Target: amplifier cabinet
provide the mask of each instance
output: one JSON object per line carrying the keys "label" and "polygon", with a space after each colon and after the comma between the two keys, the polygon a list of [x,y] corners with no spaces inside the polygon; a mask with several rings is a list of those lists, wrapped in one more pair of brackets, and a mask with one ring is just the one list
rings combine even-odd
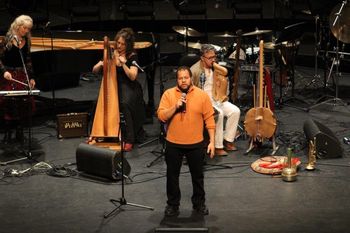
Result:
{"label": "amplifier cabinet", "polygon": [[68,113],[66,114],[58,114],[57,117],[57,137],[60,139],[64,138],[83,137],[88,136],[88,113]]}

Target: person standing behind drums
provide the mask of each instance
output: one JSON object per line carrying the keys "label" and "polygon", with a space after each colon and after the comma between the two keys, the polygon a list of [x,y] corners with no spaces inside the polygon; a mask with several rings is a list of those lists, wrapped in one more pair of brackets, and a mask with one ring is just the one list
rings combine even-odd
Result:
{"label": "person standing behind drums", "polygon": [[[120,112],[124,114],[126,129],[126,135],[123,135],[124,140],[123,151],[131,151],[135,142],[139,136],[144,133],[142,126],[145,120],[145,112],[142,87],[137,80],[138,70],[137,64],[138,62],[138,58],[134,48],[135,39],[133,30],[130,28],[122,28],[116,35],[114,41],[115,41],[114,56],[117,69],[117,75]],[[93,68],[93,72],[98,73],[103,66],[103,61],[99,61]]]}
{"label": "person standing behind drums", "polygon": [[159,119],[167,124],[166,144],[165,159],[167,167],[167,205],[165,211],[165,217],[174,216],[179,214],[179,208],[181,196],[181,192],[179,186],[179,178],[183,156],[186,156],[192,179],[193,192],[192,199],[193,209],[198,213],[206,216],[209,212],[205,204],[204,178],[203,169],[205,152],[203,142],[203,131],[205,126],[209,135],[210,141],[207,147],[207,152],[212,159],[214,155],[214,132],[215,128],[214,111],[209,98],[202,90],[192,85],[191,74],[190,67],[182,66],[176,70],[177,86],[169,89],[165,91],[161,98],[157,114]]}
{"label": "person standing behind drums", "polygon": [[[35,86],[35,81],[33,77],[32,64],[30,53],[31,37],[31,30],[33,25],[33,21],[31,17],[26,15],[19,15],[12,23],[4,39],[0,43],[0,90],[10,91],[23,90],[29,90],[28,82],[32,90]],[[3,141],[5,143],[11,142],[12,128],[16,127],[16,139],[22,143],[24,138],[22,126],[24,118],[25,118],[34,111],[34,100],[30,97],[26,98],[16,97],[0,97],[0,108],[3,112],[5,135]],[[27,80],[25,70],[26,68],[29,80]],[[23,65],[21,54],[23,57]],[[29,108],[29,104],[33,105]]]}
{"label": "person standing behind drums", "polygon": [[[205,91],[209,96],[213,105],[214,109],[218,112],[218,116],[216,121],[215,140],[215,154],[219,156],[226,156],[228,151],[236,151],[237,149],[234,144],[234,140],[236,135],[238,124],[240,116],[240,109],[233,104],[227,101],[222,102],[216,101],[213,98],[213,64],[216,60],[216,56],[215,49],[212,45],[208,44],[203,44],[200,50],[200,60],[190,67],[193,74],[193,84],[199,87]],[[224,125],[224,117],[227,117],[226,125]]]}

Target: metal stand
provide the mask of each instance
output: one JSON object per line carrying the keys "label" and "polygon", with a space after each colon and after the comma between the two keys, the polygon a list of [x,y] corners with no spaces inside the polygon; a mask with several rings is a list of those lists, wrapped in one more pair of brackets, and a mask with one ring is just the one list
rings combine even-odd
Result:
{"label": "metal stand", "polygon": [[[124,191],[124,178],[125,180],[124,171],[124,152],[122,148],[121,153],[121,171],[122,191],[122,195],[118,200],[114,199],[110,199],[110,203],[111,202],[116,206],[113,210],[108,213],[104,214],[104,218],[108,218],[109,217],[112,215],[123,206],[127,205],[136,207],[143,208],[151,210],[154,210],[154,208],[152,207],[142,205],[133,203],[129,203],[125,198]],[[126,125],[123,113],[121,111],[120,114],[120,124],[119,133],[121,133],[121,145],[123,146],[124,141],[123,140],[123,136],[125,132],[126,129],[125,128]]]}
{"label": "metal stand", "polygon": [[150,152],[156,156],[156,158],[154,159],[145,166],[150,167],[153,165],[162,158],[163,158],[165,154],[166,144],[165,138],[166,136],[165,127],[163,123],[161,121],[160,124],[160,132],[159,139],[158,139],[161,143],[161,147],[160,151],[154,150]]}
{"label": "metal stand", "polygon": [[[279,98],[279,106],[283,106],[281,105],[292,107],[300,110],[304,110],[306,109],[300,107],[288,104],[287,103],[295,100],[305,104],[310,104],[305,101],[305,100],[295,97],[295,69],[294,64],[297,51],[296,52],[297,48],[296,47],[298,46],[296,42],[293,42],[293,51],[290,52],[294,53],[290,56],[286,55],[285,59],[282,53],[281,53],[280,70],[280,77]],[[283,94],[282,92],[282,71],[283,69],[287,69],[289,77],[287,83],[286,89]],[[291,88],[291,96],[285,99],[284,100],[284,96],[286,96],[290,86]],[[288,68],[282,68],[284,64]],[[290,59],[287,58],[289,57]]]}
{"label": "metal stand", "polygon": [[[320,41],[322,37],[320,32],[322,31],[317,29],[319,28],[318,27],[319,15],[316,15],[315,18],[315,55],[315,67],[313,79],[304,86],[304,89],[312,85],[314,85],[321,82],[321,80],[320,76],[318,72],[318,59],[319,51]],[[319,36],[319,40],[318,38]]]}
{"label": "metal stand", "polygon": [[[160,80],[159,86],[160,90],[160,98],[161,98],[164,91],[164,84],[162,76],[162,68],[161,61],[165,59],[166,58],[160,58],[156,61],[159,63],[159,70],[160,76],[159,74]],[[142,147],[152,143],[159,140],[160,137],[162,133],[162,128],[160,131],[160,135],[157,137],[151,139],[143,143],[138,145],[138,148],[142,148]]]}
{"label": "metal stand", "polygon": [[[156,156],[156,158],[150,162],[145,166],[150,167],[153,165],[162,158],[164,157],[166,145],[165,139],[166,133],[165,127],[163,123],[161,121],[160,123],[160,131],[159,136],[144,143],[139,145],[139,148],[145,145],[152,143],[158,140],[160,143],[161,141],[161,147],[160,151],[153,150],[150,152]],[[160,98],[161,98],[164,91],[164,85],[162,75],[162,67],[161,63],[159,63],[160,81]],[[158,59],[161,60],[163,59]]]}
{"label": "metal stand", "polygon": [[[336,56],[332,63],[332,65],[328,79],[332,73],[332,69],[334,65],[336,66],[335,83],[335,95],[334,97],[330,99],[314,105],[308,108],[307,111],[309,111],[312,109],[325,104],[329,104],[333,106],[333,107],[341,105],[342,106],[347,106],[347,103],[346,103],[338,97],[339,85],[339,79],[341,75],[339,71],[340,60],[339,51],[339,36],[337,37]],[[333,27],[338,23],[339,25],[339,17],[340,17],[344,7],[347,3],[347,1],[342,1],[342,4],[338,12],[335,14],[336,16],[333,23]]]}

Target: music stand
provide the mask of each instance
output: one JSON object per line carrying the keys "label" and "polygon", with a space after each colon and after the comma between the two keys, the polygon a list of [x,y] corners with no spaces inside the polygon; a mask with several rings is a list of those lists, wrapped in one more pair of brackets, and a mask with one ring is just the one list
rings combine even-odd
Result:
{"label": "music stand", "polygon": [[19,41],[17,37],[14,37],[15,40],[19,49],[19,52],[23,68],[23,69],[25,73],[28,90],[27,96],[28,98],[29,121],[28,132],[28,146],[27,151],[22,152],[26,155],[25,156],[20,158],[3,162],[0,161],[0,165],[6,165],[24,160],[32,160],[32,148],[31,150],[32,144],[32,131],[31,133],[32,127],[32,104],[31,100],[33,95],[32,89],[30,83],[30,81],[26,67],[21,49],[20,50],[20,45]]}
{"label": "music stand", "polygon": [[129,203],[125,198],[124,185],[124,180],[127,176],[124,175],[124,154],[123,145],[124,141],[123,138],[125,134],[126,128],[126,124],[123,113],[121,111],[120,113],[120,125],[118,134],[120,135],[121,134],[120,138],[120,142],[122,146],[121,153],[121,171],[122,191],[122,195],[118,200],[114,199],[110,199],[110,203],[111,201],[116,206],[113,210],[108,213],[104,214],[104,218],[108,218],[109,217],[123,206],[126,205],[153,210],[155,209],[152,207],[142,205],[133,203]]}
{"label": "music stand", "polygon": [[[295,79],[294,74],[295,74],[294,70],[295,66],[295,57],[296,57],[299,45],[299,40],[304,33],[304,29],[306,22],[301,22],[286,27],[282,30],[280,35],[276,41],[275,46],[280,56],[280,73],[279,104],[282,105],[289,106],[298,109],[305,110],[296,106],[288,105],[287,102],[294,100],[304,103],[309,104],[305,100],[295,97]],[[287,67],[287,72],[289,69],[289,75],[288,86],[291,85],[291,96],[284,101],[282,91],[282,73],[283,65]],[[281,49],[286,48],[286,53],[284,57]],[[289,43],[291,47],[291,52],[288,51],[287,51]],[[287,43],[287,45],[284,44]],[[287,54],[291,53],[293,54]]]}
{"label": "music stand", "polygon": [[[340,31],[336,30],[336,32],[332,31],[337,39],[336,45],[336,55],[332,63],[332,69],[334,64],[336,66],[335,77],[335,96],[332,98],[327,100],[320,103],[318,103],[308,108],[307,111],[309,111],[312,109],[325,104],[330,104],[334,107],[338,105],[344,106],[348,105],[342,99],[338,98],[339,86],[339,79],[341,75],[339,71],[340,61],[339,42],[342,35],[341,31],[342,29],[340,26],[340,21],[342,21],[342,13],[347,4],[347,0],[343,1],[342,2],[338,11],[336,6],[331,13],[335,16],[333,20],[330,17],[331,27],[334,29],[340,29],[338,30]],[[330,73],[333,72],[331,68]]]}

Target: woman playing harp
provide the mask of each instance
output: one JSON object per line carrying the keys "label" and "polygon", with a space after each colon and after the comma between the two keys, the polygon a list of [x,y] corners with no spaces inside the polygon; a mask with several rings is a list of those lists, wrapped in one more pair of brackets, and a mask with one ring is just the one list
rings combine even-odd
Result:
{"label": "woman playing harp", "polygon": [[[138,68],[133,63],[138,61],[137,54],[135,53],[134,46],[135,39],[133,30],[130,28],[123,28],[115,35],[114,61],[116,65],[119,101],[119,112],[123,114],[125,122],[125,131],[123,137],[124,144],[123,147],[124,151],[131,151],[134,143],[136,142],[137,136],[144,132],[142,126],[145,119],[145,113],[143,95],[142,87],[137,80]],[[103,61],[99,61],[93,68],[93,72],[98,73],[103,66]]]}

